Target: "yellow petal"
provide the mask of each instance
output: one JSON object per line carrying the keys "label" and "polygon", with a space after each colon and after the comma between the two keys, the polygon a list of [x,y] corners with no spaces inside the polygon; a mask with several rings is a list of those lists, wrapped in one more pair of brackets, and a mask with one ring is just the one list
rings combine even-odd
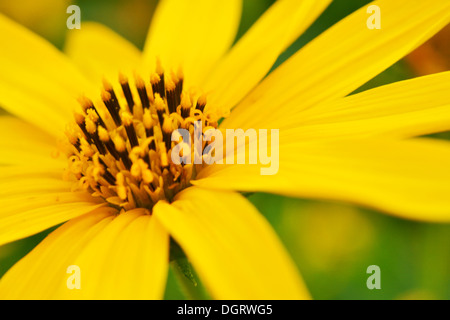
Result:
{"label": "yellow petal", "polygon": [[[1,210],[0,217],[0,244],[2,244],[23,238],[37,233],[63,222],[91,211],[101,206],[106,205],[99,198],[94,198],[85,192],[70,192],[70,183],[62,184],[60,180],[40,178],[26,178],[16,181],[0,182],[0,194],[3,193],[0,203]],[[23,190],[19,189],[22,184],[25,185]],[[11,191],[8,189],[10,185]]]}
{"label": "yellow petal", "polygon": [[110,29],[98,23],[90,22],[84,22],[80,30],[72,30],[68,32],[67,38],[64,51],[68,54],[80,68],[87,75],[96,83],[100,84],[103,77],[117,81],[119,71],[125,74],[132,74],[133,71],[137,70],[141,62],[141,53],[134,45]]}
{"label": "yellow petal", "polygon": [[242,0],[213,1],[207,0],[161,0],[154,14],[144,50],[144,58],[147,65],[151,68],[155,63],[155,58],[159,57],[166,68],[173,68],[175,72],[181,66],[189,83],[197,84],[203,75],[208,72],[229,48],[234,41],[241,17],[242,5]]}
{"label": "yellow petal", "polygon": [[0,67],[2,71],[0,75],[0,105],[10,112],[37,125],[44,130],[53,134],[61,134],[67,121],[72,117],[71,110],[79,105],[76,100],[79,95],[92,89],[89,83],[66,57],[48,42],[0,14],[0,40],[8,50],[0,50]]}
{"label": "yellow petal", "polygon": [[294,134],[292,141],[280,143],[279,173],[272,175],[261,175],[260,165],[216,165],[205,168],[199,175],[200,180],[191,182],[197,186],[222,189],[269,192],[292,196],[346,201],[374,208],[405,218],[427,221],[450,222],[450,198],[448,194],[450,183],[450,144],[446,142],[423,139],[401,141],[379,140],[367,140],[330,141],[306,143],[296,142]]}
{"label": "yellow petal", "polygon": [[54,137],[32,125],[20,119],[9,116],[0,116],[0,164],[17,165],[23,165],[37,167],[57,168],[60,169],[64,168],[66,164],[65,157],[58,152],[56,146],[56,141]]}
{"label": "yellow petal", "polygon": [[[58,298],[56,292],[63,289],[67,290],[67,281],[70,276],[67,272],[68,267],[72,265],[74,260],[89,242],[95,237],[110,223],[114,216],[116,210],[112,208],[107,207],[98,209],[93,212],[71,220],[54,231],[26,256],[17,263],[4,275],[0,281],[0,299],[53,299]],[[83,281],[83,277],[79,280]],[[81,271],[81,278],[83,274]]]}
{"label": "yellow petal", "polygon": [[[450,71],[399,82],[391,84],[346,97],[324,103],[299,113],[296,117],[290,116],[280,120],[279,127],[286,128],[290,128],[298,133],[302,140],[309,140],[326,138],[347,137],[385,136],[398,138],[402,138],[423,135],[450,130]],[[273,127],[278,127],[276,123]]]}
{"label": "yellow petal", "polygon": [[208,103],[218,108],[228,108],[228,110],[238,102],[265,76],[280,55],[293,41],[297,39],[322,12],[332,0],[285,0],[275,2],[223,58],[214,69],[212,73],[208,76],[202,88],[208,93]]}
{"label": "yellow petal", "polygon": [[[53,232],[29,254],[12,268],[0,281],[0,297],[10,299],[153,299],[162,297],[166,281],[168,262],[168,236],[156,219],[149,215],[144,215],[144,209],[138,209],[115,216],[116,210],[112,208],[102,208],[70,221]],[[68,287],[71,275],[67,270],[69,266],[75,266],[79,268],[80,289]]]}
{"label": "yellow petal", "polygon": [[170,205],[164,202],[159,202],[154,209],[154,215],[164,225],[175,240],[179,243],[214,298],[219,299],[304,299],[310,297],[295,267],[271,227],[259,212],[243,197],[236,193],[214,192],[194,187],[185,190],[178,194],[175,201]]}
{"label": "yellow petal", "polygon": [[18,166],[0,166],[0,195],[1,199],[5,199],[9,196],[25,196],[31,193],[45,193],[62,191],[60,192],[67,192],[72,187],[72,182],[64,181],[62,178],[62,172],[58,172],[58,170],[53,170],[50,168],[41,168]]}
{"label": "yellow petal", "polygon": [[149,215],[147,210],[141,209],[136,209],[121,214],[116,218],[100,233],[86,247],[72,263],[79,266],[83,277],[80,290],[70,290],[64,288],[59,292],[64,298],[95,299],[161,299],[164,292],[168,268],[169,238],[167,233],[156,219]]}
{"label": "yellow petal", "polygon": [[446,0],[438,0],[430,2],[418,1],[404,1],[379,0],[372,3],[381,8],[381,29],[369,30],[366,25],[366,21],[370,17],[365,6],[341,21],[322,34],[294,55],[273,72],[241,103],[235,109],[230,117],[224,121],[224,126],[245,128],[255,126],[270,127],[272,120],[281,117],[291,116],[322,101],[345,96],[384,70],[428,39],[443,27],[450,21],[450,2]]}

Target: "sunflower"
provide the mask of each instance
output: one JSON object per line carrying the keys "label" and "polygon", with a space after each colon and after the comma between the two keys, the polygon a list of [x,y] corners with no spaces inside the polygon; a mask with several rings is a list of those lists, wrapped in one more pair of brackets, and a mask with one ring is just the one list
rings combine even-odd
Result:
{"label": "sunflower", "polygon": [[[310,297],[299,274],[272,228],[240,192],[270,192],[290,196],[347,201],[407,218],[428,221],[450,221],[450,148],[449,143],[414,137],[450,129],[450,72],[445,72],[388,85],[356,94],[348,95],[432,36],[450,21],[450,3],[446,0],[425,1],[375,1],[382,11],[382,30],[368,30],[366,8],[361,8],[326,31],[269,74],[277,58],[327,7],[331,0],[283,0],[275,2],[237,43],[233,44],[241,16],[242,0],[212,1],[161,0],[154,15],[143,53],[106,27],[95,23],[83,23],[81,29],[69,32],[64,55],[41,38],[2,16],[0,20],[1,37],[6,49],[0,52],[0,104],[13,115],[0,117],[1,202],[0,244],[11,242],[65,222],[5,274],[0,283],[0,297],[10,299],[158,299],[163,297],[171,246],[178,243],[214,299],[304,299]],[[171,161],[171,133],[178,128],[192,129],[198,120],[207,128],[279,128],[279,171],[273,175],[261,175],[262,164],[176,164]],[[80,289],[69,289],[67,269],[76,265],[80,271]]]}

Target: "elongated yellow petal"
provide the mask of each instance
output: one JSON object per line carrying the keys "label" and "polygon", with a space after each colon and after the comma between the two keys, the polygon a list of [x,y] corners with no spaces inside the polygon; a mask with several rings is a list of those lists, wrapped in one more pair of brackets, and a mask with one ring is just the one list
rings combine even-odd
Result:
{"label": "elongated yellow petal", "polygon": [[90,211],[105,204],[99,198],[95,198],[85,192],[70,192],[73,182],[62,180],[63,170],[59,167],[52,167],[48,165],[43,167],[25,166],[0,166],[0,205],[2,209],[0,215],[0,244],[2,244],[35,234],[48,228]]}
{"label": "elongated yellow petal", "polygon": [[73,182],[63,181],[61,172],[47,168],[41,168],[17,166],[0,166],[0,195],[1,199],[5,199],[8,197],[26,196],[30,193],[34,193],[67,192],[72,185]]}
{"label": "elongated yellow petal", "polygon": [[209,93],[208,98],[209,103],[217,108],[230,108],[238,102],[265,76],[280,55],[322,12],[332,0],[283,0],[276,2],[270,7],[217,65],[205,81],[204,90]]}
{"label": "elongated yellow petal", "polygon": [[[63,222],[91,211],[106,204],[99,199],[94,198],[85,192],[70,192],[70,184],[66,183],[65,187],[61,186],[60,180],[46,179],[33,179],[27,178],[22,180],[12,181],[8,183],[0,182],[0,194],[11,185],[11,191],[7,190],[0,200],[0,206],[2,209],[0,215],[0,244],[20,239],[37,233]],[[24,190],[20,190],[20,185],[28,183],[35,188],[24,185]],[[39,188],[41,186],[43,190]]]}
{"label": "elongated yellow petal", "polygon": [[161,201],[154,207],[154,215],[163,224],[185,252],[214,298],[219,299],[304,299],[310,297],[292,262],[271,227],[250,203],[243,197],[236,193],[222,192],[215,192],[193,187],[185,190],[178,194],[175,202],[170,205]]}
{"label": "elongated yellow petal", "polygon": [[292,116],[323,101],[344,96],[350,93],[424,42],[450,21],[450,1],[444,0],[425,2],[420,0],[404,1],[379,0],[372,3],[381,8],[381,29],[370,30],[365,23],[370,16],[365,6],[332,27],[299,51],[270,75],[235,109],[230,118],[224,120],[224,127],[248,127],[257,126],[270,127],[271,121],[288,113]]}
{"label": "elongated yellow petal", "polygon": [[97,299],[161,299],[164,292],[168,268],[169,240],[168,234],[152,216],[147,214],[149,210],[135,209],[121,214],[116,218],[96,237],[86,247],[72,263],[79,266],[83,275],[81,290],[68,290],[64,288],[59,292],[64,298]]}
{"label": "elongated yellow petal", "polygon": [[8,48],[0,51],[0,67],[2,71],[0,75],[0,105],[9,111],[35,124],[44,130],[53,134],[61,134],[67,121],[71,119],[71,109],[78,106],[76,99],[79,95],[85,92],[90,92],[91,87],[89,83],[72,64],[70,60],[45,40],[32,33],[0,14],[0,41]]}
{"label": "elongated yellow petal", "polygon": [[280,156],[278,173],[274,175],[261,175],[260,165],[217,165],[208,167],[200,173],[199,180],[191,182],[195,185],[217,189],[230,189],[234,190],[271,192],[291,196],[343,200],[375,208],[405,218],[427,221],[450,221],[450,198],[448,192],[450,185],[450,143],[424,139],[400,141],[378,140],[355,140],[306,143],[297,142],[293,134],[292,142],[281,142],[279,152]]}
{"label": "elongated yellow petal", "polygon": [[141,62],[141,53],[135,46],[119,35],[110,29],[98,23],[90,22],[83,22],[81,30],[73,30],[68,32],[65,48],[65,51],[84,72],[87,75],[94,81],[100,84],[103,77],[113,80],[117,80],[119,71],[125,74],[132,74],[133,71],[137,71]]}
{"label": "elongated yellow petal", "polygon": [[298,134],[302,140],[308,140],[328,138],[347,137],[384,136],[400,138],[423,135],[450,130],[450,72],[445,72],[432,75],[395,83],[336,100],[330,101],[301,112],[295,117],[289,116],[283,119],[274,120],[274,122],[279,121],[274,127],[290,128]]}
{"label": "elongated yellow petal", "polygon": [[[26,256],[12,267],[0,280],[0,299],[50,299],[60,298],[55,294],[60,290],[68,290],[67,283],[71,274],[67,274],[68,267],[72,265],[74,260],[89,242],[101,232],[112,220],[117,210],[107,207],[98,209],[93,212],[74,219],[68,222],[54,231]],[[83,282],[83,277],[79,279]]]}
{"label": "elongated yellow petal", "polygon": [[[168,262],[168,235],[156,220],[149,215],[145,215],[145,210],[137,209],[115,216],[116,210],[112,208],[101,208],[70,221],[53,232],[29,254],[11,269],[0,281],[0,297],[6,299],[153,299],[162,297],[166,281]],[[71,274],[68,270],[69,265],[79,269],[79,289],[71,287],[77,282],[71,279]]]}
{"label": "elongated yellow petal", "polygon": [[147,65],[151,68],[155,63],[155,58],[159,57],[164,65],[169,68],[174,68],[175,73],[181,65],[189,83],[197,84],[204,73],[207,73],[229,48],[234,40],[240,22],[242,7],[242,0],[213,1],[207,0],[161,0],[154,14],[144,50],[144,58]]}
{"label": "elongated yellow petal", "polygon": [[34,126],[14,117],[8,116],[0,116],[0,164],[17,165],[23,165],[35,167],[59,168],[62,169],[66,164],[64,157],[57,152],[56,143],[56,139],[52,136]]}

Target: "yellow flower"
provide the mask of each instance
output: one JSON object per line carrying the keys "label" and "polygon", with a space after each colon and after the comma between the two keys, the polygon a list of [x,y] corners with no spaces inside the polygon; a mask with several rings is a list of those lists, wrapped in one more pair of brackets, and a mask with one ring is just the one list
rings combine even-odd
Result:
{"label": "yellow flower", "polygon": [[[214,299],[302,299],[309,295],[295,267],[267,222],[238,191],[261,191],[293,196],[342,200],[373,207],[407,218],[435,221],[450,221],[450,149],[448,143],[410,137],[446,130],[450,127],[449,96],[450,73],[446,72],[393,84],[349,96],[356,89],[429,38],[450,21],[450,4],[447,0],[423,1],[375,1],[382,11],[382,30],[368,30],[366,7],[358,10],[315,39],[265,78],[279,55],[306,29],[331,1],[327,0],[278,0],[231,49],[240,18],[241,0],[194,1],[162,0],[157,8],[143,53],[105,27],[92,23],[83,23],[81,29],[69,32],[65,55],[40,38],[4,17],[0,18],[1,39],[7,49],[0,52],[0,105],[19,118],[8,116],[0,117],[0,162],[9,166],[1,167],[0,194],[0,244],[28,236],[68,220],[7,272],[0,282],[0,298],[114,298],[153,299],[162,297],[168,269],[170,235],[181,246]],[[169,133],[176,128],[192,128],[195,119],[212,128],[280,128],[280,165],[278,174],[267,176],[260,175],[261,165],[176,165],[171,162]],[[76,265],[80,271],[80,289],[69,289],[67,269]]]}

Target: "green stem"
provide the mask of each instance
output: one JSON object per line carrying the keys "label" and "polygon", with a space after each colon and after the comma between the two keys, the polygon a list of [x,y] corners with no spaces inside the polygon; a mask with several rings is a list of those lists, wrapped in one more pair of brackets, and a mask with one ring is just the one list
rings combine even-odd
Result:
{"label": "green stem", "polygon": [[209,298],[204,288],[201,284],[192,266],[184,253],[177,243],[171,238],[170,249],[170,257],[172,269],[183,294],[185,295],[187,299],[194,300],[204,300]]}
{"label": "green stem", "polygon": [[207,299],[204,289],[200,284],[193,270],[191,265],[187,259],[188,258],[181,258],[171,262],[175,276],[181,288],[182,293],[186,296],[187,299],[194,300],[203,300]]}

